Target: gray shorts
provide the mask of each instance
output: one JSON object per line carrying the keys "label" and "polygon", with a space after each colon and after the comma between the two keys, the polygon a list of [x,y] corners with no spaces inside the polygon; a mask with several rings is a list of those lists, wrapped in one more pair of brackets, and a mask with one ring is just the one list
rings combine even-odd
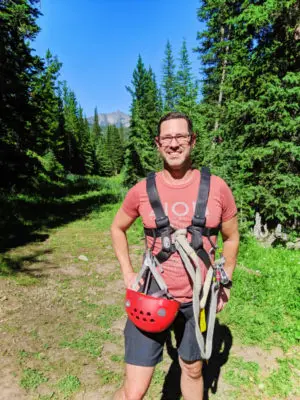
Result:
{"label": "gray shorts", "polygon": [[192,302],[188,303],[182,303],[177,316],[171,327],[164,331],[159,333],[148,333],[143,331],[138,328],[128,319],[124,330],[125,340],[125,363],[141,366],[154,366],[163,360],[163,347],[168,337],[170,337],[170,330],[174,329],[177,345],[178,354],[184,361],[192,361],[201,360],[199,347],[196,339],[195,330],[195,322],[193,313]]}

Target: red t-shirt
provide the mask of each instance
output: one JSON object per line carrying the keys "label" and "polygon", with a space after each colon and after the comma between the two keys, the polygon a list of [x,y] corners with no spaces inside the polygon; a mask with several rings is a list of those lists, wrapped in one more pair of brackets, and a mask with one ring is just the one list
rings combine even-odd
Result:
{"label": "red t-shirt", "polygon": [[[191,223],[194,214],[200,181],[200,171],[195,169],[192,173],[191,178],[185,183],[178,185],[172,185],[165,180],[161,171],[156,174],[156,184],[162,205],[166,214],[169,218],[171,226],[178,229],[188,227]],[[232,192],[225,182],[219,177],[212,175],[211,179],[209,196],[206,211],[206,227],[216,227],[221,223],[229,220],[236,215],[237,210]],[[163,270],[161,274],[167,285],[169,291],[179,302],[187,302],[192,300],[192,285],[188,274],[177,251],[167,261],[162,264]],[[146,180],[144,179],[131,188],[128,192],[122,205],[122,208],[126,214],[133,218],[141,216],[143,223],[146,228],[155,228],[155,215],[149,201],[146,189]],[[161,242],[159,237],[155,243],[153,254],[157,254],[161,249]],[[206,251],[210,251],[211,245],[206,237],[203,238],[204,247]],[[207,269],[201,259],[202,283],[206,275]],[[149,248],[152,244],[153,238],[147,236],[147,241]],[[217,238],[215,236],[211,239],[215,243]]]}

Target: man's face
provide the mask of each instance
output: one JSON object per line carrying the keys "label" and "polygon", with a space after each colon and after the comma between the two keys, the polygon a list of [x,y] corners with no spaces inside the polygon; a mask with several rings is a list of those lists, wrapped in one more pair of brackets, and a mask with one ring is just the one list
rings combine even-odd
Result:
{"label": "man's face", "polygon": [[195,144],[195,135],[190,136],[188,129],[188,124],[186,120],[182,118],[172,119],[165,121],[161,124],[160,135],[156,139],[156,144],[159,151],[163,159],[168,166],[174,169],[180,169],[189,159],[191,151]]}

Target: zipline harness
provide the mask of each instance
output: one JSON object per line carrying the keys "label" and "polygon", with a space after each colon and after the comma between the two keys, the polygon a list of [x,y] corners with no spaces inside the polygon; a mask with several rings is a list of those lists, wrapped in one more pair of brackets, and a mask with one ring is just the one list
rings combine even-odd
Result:
{"label": "zipline harness", "polygon": [[[181,304],[172,298],[162,277],[157,271],[157,266],[163,272],[162,263],[169,259],[173,253],[178,252],[193,283],[193,310],[195,321],[195,331],[202,358],[208,360],[211,356],[218,295],[220,284],[226,286],[230,282],[223,268],[225,261],[224,257],[212,264],[209,253],[216,250],[216,247],[210,236],[217,236],[221,226],[213,227],[207,227],[205,214],[207,205],[210,187],[210,172],[208,168],[202,166],[201,173],[201,178],[195,210],[191,225],[184,229],[175,230],[170,224],[169,218],[165,214],[157,190],[154,171],[148,175],[146,181],[146,188],[150,203],[155,215],[156,229],[144,228],[145,235],[154,238],[152,246],[146,250],[142,267],[131,289],[126,290],[125,306],[129,319],[140,329],[150,332],[160,332],[164,330],[173,322]],[[151,273],[161,290],[153,294],[148,295]],[[162,247],[159,253],[154,256],[153,252],[155,241],[157,237],[161,238]],[[207,267],[206,281],[202,282],[201,268],[199,257]],[[212,247],[208,254],[203,247],[203,236],[207,237]],[[140,281],[145,276],[145,282],[143,286],[144,293],[138,292]],[[205,318],[205,309],[209,297],[209,301],[207,322]],[[191,233],[191,243],[187,238],[187,233]],[[206,340],[203,334],[206,329]]]}

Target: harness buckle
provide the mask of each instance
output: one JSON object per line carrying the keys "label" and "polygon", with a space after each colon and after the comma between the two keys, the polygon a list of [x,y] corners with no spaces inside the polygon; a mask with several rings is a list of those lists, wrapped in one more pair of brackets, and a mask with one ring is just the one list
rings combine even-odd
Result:
{"label": "harness buckle", "polygon": [[171,241],[171,237],[169,232],[168,231],[166,232],[162,232],[161,237],[163,250],[164,249],[168,251],[171,249],[171,245],[172,245]]}
{"label": "harness buckle", "polygon": [[194,215],[192,219],[192,225],[198,227],[204,228],[206,223],[206,218],[204,218],[206,217],[202,218],[197,215]]}
{"label": "harness buckle", "polygon": [[159,218],[155,220],[157,228],[159,229],[169,227],[170,223],[169,220],[170,219],[166,216]]}
{"label": "harness buckle", "polygon": [[194,250],[197,251],[198,249],[203,247],[202,231],[202,227],[192,225],[191,230],[192,238],[191,243]]}

